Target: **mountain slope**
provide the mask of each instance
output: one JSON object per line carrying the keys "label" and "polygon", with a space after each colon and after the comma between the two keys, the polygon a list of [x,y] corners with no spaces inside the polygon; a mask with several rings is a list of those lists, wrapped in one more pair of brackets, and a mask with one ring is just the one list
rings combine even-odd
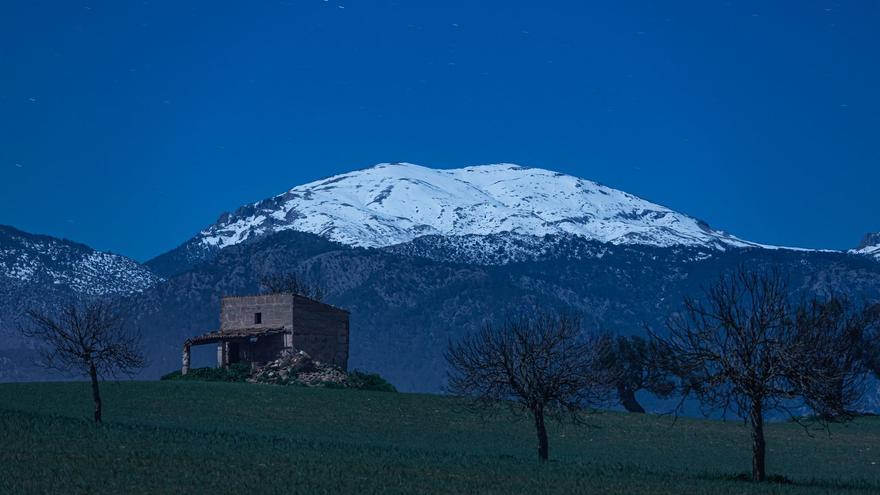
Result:
{"label": "mountain slope", "polygon": [[232,214],[224,214],[216,222],[175,250],[148,262],[157,272],[168,275],[182,271],[212,257],[221,249],[280,231],[293,230],[315,234],[350,246],[381,247],[407,243],[424,236],[464,237],[477,235],[508,234],[523,236],[569,235],[618,245],[679,246],[698,246],[719,249],[761,246],[712,229],[704,222],[621,191],[594,182],[547,170],[508,164],[485,165],[455,169],[433,169],[411,164],[382,164],[298,186],[280,195],[240,208]]}
{"label": "mountain slope", "polygon": [[45,373],[33,366],[35,355],[30,349],[31,344],[19,337],[17,329],[28,309],[53,310],[63,302],[71,300],[80,301],[95,297],[112,297],[141,292],[157,283],[160,279],[143,265],[119,255],[99,252],[85,245],[44,235],[30,234],[8,226],[0,226],[0,380],[44,377]]}
{"label": "mountain slope", "polygon": [[24,284],[42,284],[59,286],[77,294],[92,296],[114,295],[141,291],[157,282],[158,277],[142,265],[126,257],[110,253],[100,252],[82,244],[49,236],[30,234],[8,226],[0,226],[0,279],[7,283]]}
{"label": "mountain slope", "polygon": [[[215,257],[182,274],[115,299],[127,322],[142,332],[150,366],[142,377],[156,377],[180,366],[180,345],[187,338],[218,326],[220,296],[257,293],[260,277],[267,273],[295,271],[325,287],[328,301],[351,311],[351,367],[379,372],[405,391],[438,391],[446,377],[443,353],[446,343],[506,315],[535,308],[572,310],[582,313],[589,328],[626,334],[642,332],[646,321],[661,330],[665,318],[679,307],[683,295],[694,295],[720,273],[744,263],[755,268],[775,266],[790,275],[794,288],[820,293],[837,292],[880,300],[880,264],[865,257],[837,253],[729,247],[723,251],[700,246],[657,247],[639,244],[613,244],[571,235],[536,237],[507,234],[484,236],[424,236],[410,243],[381,249],[355,248],[309,233],[284,231],[219,250]],[[58,378],[31,367],[34,357],[27,343],[15,340],[13,318],[35,304],[48,308],[74,294],[65,284],[34,285],[15,279],[16,285],[0,283],[0,330],[11,330],[0,342],[0,380]],[[193,352],[195,366],[213,364],[215,350],[208,345]],[[514,263],[470,262],[475,255],[511,257]]]}
{"label": "mountain slope", "polygon": [[[448,340],[457,338],[507,314],[539,308],[558,308],[583,313],[587,327],[626,334],[643,332],[645,321],[661,331],[668,315],[679,308],[684,295],[698,295],[700,288],[714,281],[720,273],[743,264],[757,268],[775,267],[790,275],[793,288],[821,293],[834,292],[880,300],[880,265],[869,259],[840,253],[743,248],[731,248],[723,251],[694,247],[661,248],[642,245],[617,245],[575,237],[546,238],[547,245],[563,247],[566,253],[588,253],[584,256],[558,256],[556,252],[539,259],[526,258],[516,263],[479,265],[455,262],[453,256],[438,252],[436,256],[413,256],[381,249],[352,248],[309,233],[286,231],[221,250],[215,259],[129,299],[131,318],[149,340],[152,377],[180,366],[180,346],[185,339],[218,325],[219,299],[221,295],[241,295],[257,292],[259,277],[265,273],[295,271],[324,286],[329,303],[351,310],[351,367],[379,372],[404,391],[437,391],[443,383],[446,369],[443,353]],[[204,348],[200,366],[214,362],[213,348]]]}
{"label": "mountain slope", "polygon": [[859,246],[855,249],[850,251],[851,253],[864,255],[873,257],[880,261],[880,232],[875,233],[870,233],[865,236]]}

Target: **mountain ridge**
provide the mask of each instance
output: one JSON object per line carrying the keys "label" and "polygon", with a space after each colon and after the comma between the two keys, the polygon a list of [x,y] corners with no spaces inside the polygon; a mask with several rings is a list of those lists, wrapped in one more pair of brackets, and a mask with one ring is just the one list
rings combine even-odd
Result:
{"label": "mountain ridge", "polygon": [[165,277],[179,273],[211,258],[221,249],[285,230],[313,233],[350,246],[382,248],[406,244],[426,235],[465,239],[473,236],[506,234],[539,238],[549,235],[570,235],[612,244],[638,244],[662,247],[697,246],[721,250],[735,247],[780,248],[741,239],[721,230],[715,230],[702,220],[596,182],[549,170],[506,163],[446,169],[435,169],[409,163],[382,163],[374,166],[336,175],[294,187],[276,196],[242,206],[233,212],[222,214],[217,221],[173,250],[148,261],[147,265]]}
{"label": "mountain ridge", "polygon": [[20,325],[27,323],[26,313],[30,310],[54,312],[64,304],[102,298],[111,299],[136,294],[140,295],[159,284],[161,279],[146,267],[124,256],[97,251],[82,243],[40,234],[32,234],[10,226],[0,226],[0,380],[41,380],[53,377],[35,364],[40,358],[34,350],[34,344],[18,332]]}
{"label": "mountain ridge", "polygon": [[0,225],[0,276],[15,282],[29,284],[44,283],[69,287],[72,292],[89,296],[103,296],[142,291],[156,283],[160,279],[140,263],[119,254],[98,251],[83,243],[41,234],[29,233],[8,225]]}
{"label": "mountain ridge", "polygon": [[866,234],[858,246],[849,252],[854,254],[867,255],[865,256],[873,257],[879,261],[880,261],[880,232],[875,232]]}

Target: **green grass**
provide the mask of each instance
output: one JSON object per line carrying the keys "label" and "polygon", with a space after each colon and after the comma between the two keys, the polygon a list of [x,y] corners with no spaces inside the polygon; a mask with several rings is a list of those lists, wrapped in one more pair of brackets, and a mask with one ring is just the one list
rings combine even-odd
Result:
{"label": "green grass", "polygon": [[528,422],[501,417],[485,420],[467,411],[456,399],[425,395],[189,381],[107,383],[104,387],[106,424],[98,427],[88,421],[91,405],[87,383],[0,384],[0,493],[213,493],[518,493],[757,494],[880,493],[880,418],[868,418],[809,437],[794,423],[771,424],[768,429],[768,468],[771,474],[785,476],[792,484],[755,484],[735,479],[749,469],[748,432],[740,423],[671,418],[606,412],[595,417],[590,427],[554,427],[551,431],[551,462],[540,466],[536,460],[534,434]]}

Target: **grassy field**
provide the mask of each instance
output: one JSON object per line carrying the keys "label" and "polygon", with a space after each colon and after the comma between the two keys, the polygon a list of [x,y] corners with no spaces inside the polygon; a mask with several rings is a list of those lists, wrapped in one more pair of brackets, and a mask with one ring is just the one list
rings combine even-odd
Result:
{"label": "grassy field", "polygon": [[105,425],[98,427],[88,422],[91,408],[87,383],[0,384],[0,493],[174,493],[624,493],[629,494],[880,493],[880,418],[868,418],[810,437],[794,424],[772,424],[768,436],[769,472],[787,477],[792,483],[755,484],[735,479],[749,469],[748,432],[740,423],[697,420],[609,413],[598,414],[589,427],[554,427],[551,431],[551,462],[541,466],[536,460],[534,435],[529,423],[502,416],[486,421],[464,410],[456,400],[439,396],[238,384],[186,382],[128,382],[105,384]]}

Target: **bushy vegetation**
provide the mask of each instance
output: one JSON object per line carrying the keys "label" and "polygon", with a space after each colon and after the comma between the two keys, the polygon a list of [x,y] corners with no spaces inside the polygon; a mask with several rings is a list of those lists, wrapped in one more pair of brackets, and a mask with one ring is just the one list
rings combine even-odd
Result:
{"label": "bushy vegetation", "polygon": [[751,483],[742,469],[749,459],[748,430],[742,423],[611,413],[592,416],[588,427],[548,424],[554,447],[549,464],[534,461],[534,428],[528,421],[517,421],[502,411],[493,419],[469,413],[460,400],[439,396],[369,392],[174,380],[170,381],[108,383],[104,389],[108,399],[102,427],[94,425],[80,414],[90,406],[88,382],[0,384],[0,493],[176,494],[181,493],[444,493],[739,494],[877,494],[880,490],[880,418],[861,418],[845,426],[832,426],[832,434],[804,435],[799,425],[783,422],[766,425],[775,454],[767,460],[771,483]]}
{"label": "bushy vegetation", "polygon": [[385,392],[397,392],[396,388],[378,374],[359,371],[356,370],[349,373],[347,387],[362,390]]}
{"label": "bushy vegetation", "polygon": [[[161,377],[163,381],[178,380],[216,382],[245,382],[250,376],[252,372],[250,364],[236,363],[224,368],[208,367],[191,369],[187,375],[182,375],[179,370],[171,372]],[[343,389],[352,389],[385,392],[398,392],[394,386],[378,374],[355,370],[347,374],[347,379],[344,383],[328,382],[319,385],[326,388]],[[302,385],[293,379],[283,379],[272,383],[280,385]]]}
{"label": "bushy vegetation", "polygon": [[250,375],[252,370],[250,365],[245,363],[236,363],[226,367],[207,367],[191,369],[188,374],[184,375],[178,370],[162,376],[160,380],[189,380],[200,381],[223,382],[244,382]]}

